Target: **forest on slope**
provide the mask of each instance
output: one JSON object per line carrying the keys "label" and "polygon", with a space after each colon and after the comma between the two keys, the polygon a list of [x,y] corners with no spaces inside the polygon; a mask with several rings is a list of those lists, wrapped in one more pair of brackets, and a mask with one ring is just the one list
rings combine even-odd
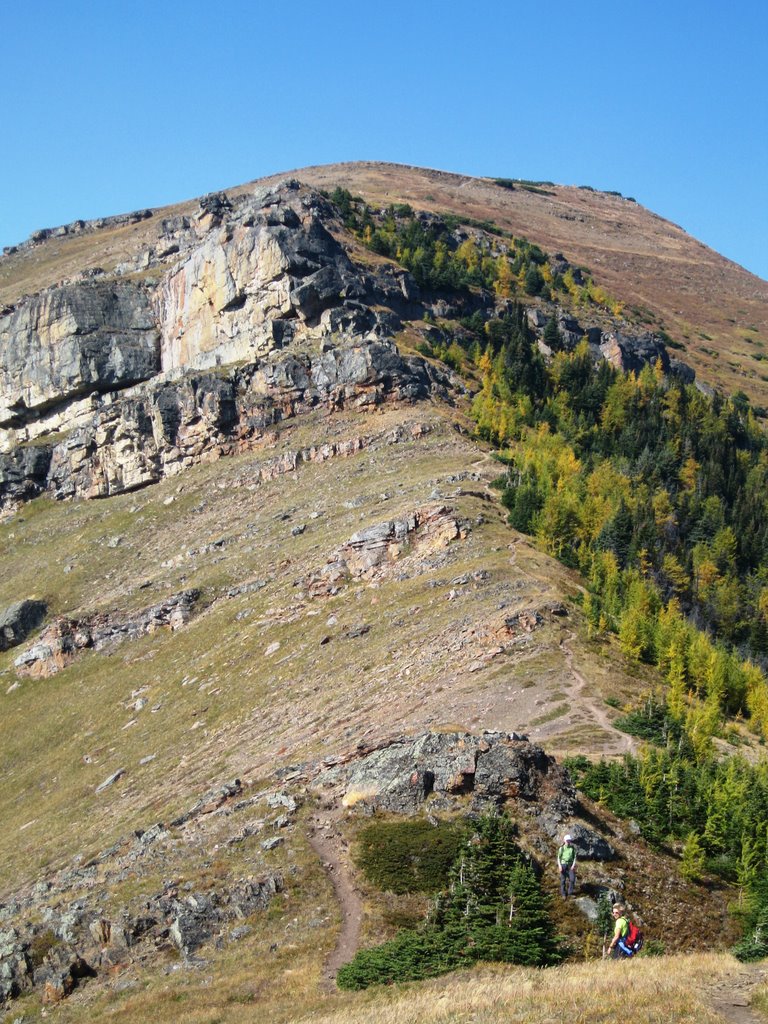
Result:
{"label": "forest on slope", "polygon": [[768,914],[768,889],[762,868],[768,859],[768,764],[761,758],[739,756],[738,747],[763,744],[768,731],[768,439],[744,393],[707,392],[663,372],[660,360],[637,373],[623,373],[594,356],[586,339],[567,347],[553,312],[541,337],[532,329],[523,303],[537,296],[566,308],[598,307],[618,317],[624,309],[585,273],[552,273],[553,260],[536,245],[510,236],[502,251],[481,239],[503,235],[493,223],[469,221],[477,237],[458,242],[452,233],[460,218],[418,215],[407,203],[376,210],[344,188],[331,192],[346,226],[372,250],[407,267],[421,287],[441,294],[491,290],[497,301],[457,320],[435,320],[438,340],[419,347],[424,354],[440,357],[478,386],[472,409],[478,436],[496,446],[501,471],[497,482],[513,528],[534,536],[542,548],[582,574],[588,589],[583,604],[592,637],[614,635],[624,655],[657,667],[665,686],[655,694],[640,694],[619,725],[647,742],[642,756],[593,766],[583,757],[568,762],[583,791],[618,813],[639,821],[643,836],[653,844],[682,843],[683,871],[694,880],[710,870],[748,893],[741,910],[747,933],[760,935]]}

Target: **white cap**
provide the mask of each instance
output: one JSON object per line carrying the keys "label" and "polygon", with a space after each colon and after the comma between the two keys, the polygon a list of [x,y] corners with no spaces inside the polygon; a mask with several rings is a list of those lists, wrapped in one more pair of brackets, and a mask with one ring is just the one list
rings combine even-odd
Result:
{"label": "white cap", "polygon": [[570,834],[566,834],[564,837],[564,842],[572,842],[573,838]]}

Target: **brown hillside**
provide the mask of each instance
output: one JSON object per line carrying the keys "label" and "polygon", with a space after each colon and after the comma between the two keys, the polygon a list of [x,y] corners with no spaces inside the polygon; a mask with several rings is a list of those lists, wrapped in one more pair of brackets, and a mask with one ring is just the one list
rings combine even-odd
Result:
{"label": "brown hillside", "polygon": [[327,189],[340,184],[374,203],[408,202],[415,207],[492,220],[499,226],[534,241],[548,252],[561,251],[571,262],[588,267],[608,293],[625,302],[628,315],[647,319],[651,329],[663,329],[686,349],[683,356],[704,382],[732,391],[742,390],[760,404],[768,404],[768,372],[762,360],[768,355],[768,283],[694,239],[680,227],[627,199],[574,186],[543,186],[545,195],[517,186],[513,191],[496,185],[492,179],[475,178],[434,170],[375,162],[355,162],[305,168],[291,173],[310,184]]}

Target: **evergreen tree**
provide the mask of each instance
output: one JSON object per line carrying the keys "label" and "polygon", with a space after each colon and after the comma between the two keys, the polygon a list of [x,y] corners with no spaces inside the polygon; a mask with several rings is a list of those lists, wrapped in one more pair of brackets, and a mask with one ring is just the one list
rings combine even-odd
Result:
{"label": "evergreen tree", "polygon": [[557,963],[561,957],[553,926],[548,916],[548,900],[541,890],[531,867],[525,863],[514,841],[515,827],[505,815],[488,815],[477,820],[472,836],[465,845],[452,871],[450,890],[439,895],[424,929],[418,932],[404,930],[391,942],[360,952],[339,972],[338,983],[343,988],[362,988],[368,985],[435,976],[463,964],[480,960],[501,961],[542,966]]}
{"label": "evergreen tree", "polygon": [[608,941],[614,929],[614,920],[612,914],[612,906],[607,894],[603,892],[598,899],[597,904],[597,908],[596,929],[602,942],[603,957],[605,955]]}
{"label": "evergreen tree", "polygon": [[536,264],[532,264],[528,268],[525,274],[524,281],[524,286],[525,290],[529,295],[534,296],[541,294],[545,283],[541,272]]}
{"label": "evergreen tree", "polygon": [[682,851],[681,874],[688,880],[695,881],[701,878],[705,868],[705,850],[696,831],[691,831],[686,839]]}
{"label": "evergreen tree", "polygon": [[509,934],[507,945],[508,956],[504,958],[518,964],[537,966],[553,965],[562,959],[552,921],[548,914],[548,897],[542,892],[530,866],[520,861],[513,869],[511,883]]}
{"label": "evergreen tree", "polygon": [[563,338],[559,329],[556,317],[552,316],[548,321],[543,332],[543,342],[554,352],[559,352],[563,347]]}

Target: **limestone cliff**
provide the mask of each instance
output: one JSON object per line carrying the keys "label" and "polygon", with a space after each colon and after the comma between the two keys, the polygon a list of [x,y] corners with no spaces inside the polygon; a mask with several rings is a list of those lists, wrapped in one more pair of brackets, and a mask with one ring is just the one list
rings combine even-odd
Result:
{"label": "limestone cliff", "polygon": [[[419,358],[400,355],[393,336],[408,325],[425,335],[434,330],[422,321],[438,313],[455,319],[477,307],[489,312],[505,302],[486,292],[428,294],[398,265],[363,251],[341,225],[337,208],[320,194],[291,180],[229,198],[220,194],[203,197],[195,214],[157,220],[155,243],[141,248],[107,274],[97,267],[22,300],[0,313],[0,509],[47,491],[58,498],[108,496],[145,486],[195,463],[256,444],[274,423],[316,406],[369,408],[385,401],[414,401],[462,387],[452,375]],[[560,327],[565,346],[573,347],[586,333],[594,355],[629,369],[660,360],[665,372],[680,372],[657,338],[588,328],[561,312]],[[528,314],[540,337],[547,317],[538,307]],[[455,245],[470,237],[470,229],[456,228]]]}
{"label": "limestone cliff", "polygon": [[0,318],[0,427],[22,425],[52,406],[66,402],[92,390],[102,392],[122,388],[155,375],[160,369],[159,334],[146,289],[131,281],[101,281],[97,280],[53,289],[33,297]]}

